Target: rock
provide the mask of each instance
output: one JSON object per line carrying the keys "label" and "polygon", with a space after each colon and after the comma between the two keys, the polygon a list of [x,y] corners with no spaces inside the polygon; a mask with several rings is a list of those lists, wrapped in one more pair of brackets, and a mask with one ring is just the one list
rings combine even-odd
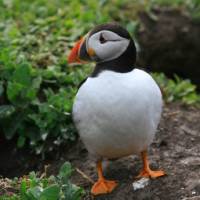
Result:
{"label": "rock", "polygon": [[145,187],[149,184],[149,178],[142,178],[137,181],[133,182],[132,187],[133,185],[133,190],[135,191],[141,189]]}

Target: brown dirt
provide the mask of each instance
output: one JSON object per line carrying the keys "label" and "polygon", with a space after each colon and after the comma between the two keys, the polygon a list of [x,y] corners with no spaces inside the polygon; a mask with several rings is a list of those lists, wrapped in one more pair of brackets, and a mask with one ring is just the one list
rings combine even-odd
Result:
{"label": "brown dirt", "polygon": [[[115,191],[108,195],[103,195],[96,197],[90,196],[90,189],[92,185],[89,180],[85,178],[79,173],[75,171],[72,177],[72,182],[83,187],[85,189],[86,193],[83,200],[133,200],[200,200],[200,122],[200,108],[187,107],[176,104],[165,105],[163,116],[155,139],[149,150],[149,156],[152,169],[165,169],[167,176],[150,181],[149,185],[142,189],[133,192],[132,184],[135,180],[134,178],[139,172],[142,166],[141,159],[137,156],[133,156],[121,159],[111,162],[107,162],[106,166],[104,171],[106,178],[117,180],[119,181],[119,185]],[[41,169],[45,163],[51,163],[48,172],[50,174],[56,174],[59,168],[64,161],[70,161],[74,167],[82,171],[93,180],[97,179],[95,167],[95,163],[91,159],[82,143],[80,141],[69,149],[69,147],[64,148],[59,152],[44,162],[40,162],[37,158],[30,157],[25,159],[23,154],[13,154],[13,150],[0,152],[0,173],[4,172],[4,176],[18,176],[33,169]],[[7,147],[12,148],[7,145]]]}
{"label": "brown dirt", "polygon": [[141,24],[138,32],[136,36],[140,47],[139,58],[138,66],[139,65],[143,67],[146,66],[150,70],[163,72],[169,76],[172,77],[174,73],[184,78],[189,78],[200,87],[200,69],[199,67],[200,59],[199,55],[200,51],[200,41],[199,37],[200,33],[200,20],[196,20],[192,19],[190,15],[184,12],[180,9],[162,8],[156,8],[150,13],[144,12],[140,14],[140,18]]}
{"label": "brown dirt", "polygon": [[[150,161],[153,169],[163,168],[167,174],[167,176],[157,179],[151,180],[149,185],[144,188],[137,191],[133,191],[132,184],[142,165],[139,157],[130,157],[111,162],[107,166],[105,170],[105,175],[107,178],[114,179],[119,181],[119,186],[112,194],[95,197],[91,196],[89,191],[92,184],[86,179],[75,171],[72,181],[81,186],[86,190],[86,194],[83,200],[90,200],[94,199],[101,200],[177,200],[189,199],[194,200],[200,199],[200,132],[200,109],[172,104],[165,107],[163,117],[158,132],[154,141],[149,150]],[[86,174],[94,180],[97,179],[94,162],[90,158],[87,152],[80,142],[70,150],[66,155],[62,157],[62,160],[70,160],[75,168],[77,168]],[[57,164],[52,163],[52,169],[57,168]]]}

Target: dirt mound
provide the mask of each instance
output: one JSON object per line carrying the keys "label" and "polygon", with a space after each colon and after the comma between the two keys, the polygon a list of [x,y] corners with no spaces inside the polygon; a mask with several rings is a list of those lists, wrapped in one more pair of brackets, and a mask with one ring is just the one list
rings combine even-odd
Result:
{"label": "dirt mound", "polygon": [[154,9],[152,14],[142,13],[140,15],[141,26],[137,34],[137,39],[139,43],[141,50],[139,56],[138,64],[144,67],[145,65],[149,69],[155,71],[160,71],[165,73],[169,76],[171,76],[175,73],[184,78],[189,78],[200,87],[200,45],[200,21],[196,21],[189,16],[181,10],[165,8],[161,9]]}

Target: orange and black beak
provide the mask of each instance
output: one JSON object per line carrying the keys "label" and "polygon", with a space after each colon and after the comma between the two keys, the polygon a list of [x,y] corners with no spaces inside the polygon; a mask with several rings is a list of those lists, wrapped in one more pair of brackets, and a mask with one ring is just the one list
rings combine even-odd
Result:
{"label": "orange and black beak", "polygon": [[87,61],[91,61],[90,57],[91,51],[90,53],[91,49],[89,52],[89,54],[86,47],[86,37],[84,37],[82,38],[78,41],[76,42],[74,46],[70,52],[69,56],[68,57],[68,63],[83,63]]}

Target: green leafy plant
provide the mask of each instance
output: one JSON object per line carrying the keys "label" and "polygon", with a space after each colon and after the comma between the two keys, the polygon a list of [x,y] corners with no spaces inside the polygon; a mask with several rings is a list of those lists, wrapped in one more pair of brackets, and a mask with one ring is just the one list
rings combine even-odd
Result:
{"label": "green leafy plant", "polygon": [[153,76],[159,85],[163,93],[165,101],[169,103],[170,102],[178,101],[188,105],[193,104],[199,104],[200,102],[200,95],[198,95],[196,90],[196,86],[191,83],[190,80],[184,80],[179,77],[175,75],[173,80],[166,77],[163,73],[152,73]]}
{"label": "green leafy plant", "polygon": [[29,175],[19,179],[17,177],[13,180],[7,180],[6,184],[9,189],[14,187],[15,192],[3,192],[6,194],[1,195],[0,200],[80,200],[84,193],[83,189],[75,185],[70,182],[70,177],[73,171],[73,170],[70,163],[66,162],[61,167],[59,172],[57,176],[54,176],[46,177],[46,175],[42,174],[42,177],[38,177],[36,173],[32,171]]}
{"label": "green leafy plant", "polygon": [[[150,10],[155,5],[182,6],[191,10],[198,9],[199,5],[198,1],[171,1],[159,0],[143,1],[115,0],[111,1],[103,0],[99,1],[93,0],[84,1],[76,0],[64,0],[60,1],[50,0],[26,1],[15,0],[11,1],[0,1],[0,109],[0,128],[6,139],[17,139],[16,143],[18,148],[29,146],[35,153],[45,155],[45,152],[51,151],[58,146],[64,143],[74,141],[77,135],[72,122],[71,110],[74,98],[79,84],[90,72],[91,68],[85,66],[81,68],[76,67],[72,68],[68,66],[66,59],[66,55],[76,39],[88,32],[92,26],[101,23],[111,21],[119,21],[126,26],[129,31],[134,34],[139,26],[138,16],[138,12],[142,10]],[[195,86],[191,85],[188,81],[183,81],[177,77],[173,80],[169,80],[164,77],[158,79],[165,89],[165,98],[167,102],[179,100],[189,104],[197,103],[199,98],[195,91]]]}
{"label": "green leafy plant", "polygon": [[[23,147],[26,143],[26,141],[29,142],[37,154],[47,151],[52,150],[54,146],[58,145],[67,140],[71,141],[75,140],[76,136],[74,129],[72,127],[72,122],[70,112],[71,112],[72,102],[76,90],[72,87],[74,83],[70,79],[70,75],[65,71],[54,74],[49,73],[47,78],[48,70],[37,69],[31,66],[30,62],[24,61],[16,62],[9,59],[1,59],[0,68],[1,71],[0,76],[1,101],[0,106],[0,127],[3,131],[7,139],[10,139],[17,135],[18,139],[17,143],[18,147]],[[9,53],[6,51],[0,53],[0,58],[4,58],[9,57],[4,53]],[[51,145],[46,145],[48,139]]]}
{"label": "green leafy plant", "polygon": [[200,18],[200,1],[198,0],[186,0],[188,1],[182,0],[152,0],[148,1],[144,1],[146,2],[146,7],[145,5],[146,10],[151,11],[151,9],[157,6],[171,7],[172,8],[181,9],[188,12],[189,15],[195,20],[199,20]]}
{"label": "green leafy plant", "polygon": [[76,139],[76,133],[72,122],[71,111],[73,100],[80,82],[86,77],[88,68],[85,68],[85,71],[78,68],[71,69],[67,64],[66,59],[66,52],[71,47],[73,42],[88,31],[91,26],[95,23],[101,23],[107,21],[109,17],[108,13],[101,12],[100,9],[104,2],[97,2],[92,0],[80,2],[79,0],[71,1],[66,0],[60,1],[50,0],[49,2],[41,0],[36,2],[15,0],[10,2],[4,1],[0,1],[0,19],[2,19],[0,26],[0,128],[7,139],[17,138],[17,147],[21,148],[28,144],[35,153],[45,155],[45,152],[50,151],[62,144]]}

